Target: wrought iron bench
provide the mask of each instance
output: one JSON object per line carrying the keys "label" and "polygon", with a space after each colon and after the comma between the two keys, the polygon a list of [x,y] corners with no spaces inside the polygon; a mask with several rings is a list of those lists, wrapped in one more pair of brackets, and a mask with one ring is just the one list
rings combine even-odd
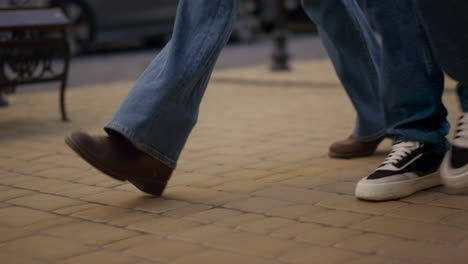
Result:
{"label": "wrought iron bench", "polygon": [[68,120],[65,108],[65,92],[67,81],[70,58],[70,51],[67,39],[66,30],[69,22],[67,18],[60,9],[56,8],[39,9],[0,9],[0,92],[14,92],[18,85],[57,81],[61,82],[59,97],[61,116],[62,121]]}

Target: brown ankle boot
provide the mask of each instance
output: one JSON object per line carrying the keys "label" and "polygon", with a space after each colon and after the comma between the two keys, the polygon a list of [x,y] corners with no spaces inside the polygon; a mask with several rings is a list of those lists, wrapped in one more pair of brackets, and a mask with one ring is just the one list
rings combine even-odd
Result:
{"label": "brown ankle boot", "polygon": [[370,141],[365,141],[367,142],[357,140],[354,136],[349,136],[347,139],[335,142],[330,146],[329,151],[329,156],[333,158],[350,158],[368,156],[373,154],[378,146],[383,140],[386,137],[381,137],[377,139]]}
{"label": "brown ankle boot", "polygon": [[139,150],[131,143],[123,137],[119,135],[105,136],[91,136],[83,132],[74,132],[65,138],[66,144],[87,162],[97,169],[115,179],[122,181],[128,181],[144,192],[156,196],[161,195],[174,169],[167,166],[160,161]]}

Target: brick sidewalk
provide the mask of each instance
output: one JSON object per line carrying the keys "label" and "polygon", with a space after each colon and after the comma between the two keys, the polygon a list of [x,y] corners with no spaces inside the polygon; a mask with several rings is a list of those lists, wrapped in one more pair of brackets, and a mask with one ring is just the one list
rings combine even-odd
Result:
{"label": "brick sidewalk", "polygon": [[[56,91],[20,94],[9,97],[11,106],[0,111],[0,263],[58,263],[62,264],[87,263],[174,263],[187,264],[224,263],[321,263],[373,264],[394,263],[468,263],[468,192],[455,194],[442,187],[427,190],[398,201],[373,203],[356,200],[352,194],[356,181],[370,172],[383,160],[390,148],[390,142],[385,141],[375,156],[350,160],[330,160],[325,152],[332,141],[346,137],[353,128],[354,112],[328,61],[312,61],[295,65],[292,73],[269,73],[265,67],[244,68],[215,73],[202,105],[200,119],[184,151],[178,167],[163,198],[155,199],[141,193],[130,185],[117,182],[97,172],[74,155],[63,143],[64,135],[77,128],[98,133],[127,93],[133,82],[103,84],[72,89],[67,94],[70,123],[59,123]],[[458,114],[458,106],[453,89],[448,89],[445,98],[452,121]]]}

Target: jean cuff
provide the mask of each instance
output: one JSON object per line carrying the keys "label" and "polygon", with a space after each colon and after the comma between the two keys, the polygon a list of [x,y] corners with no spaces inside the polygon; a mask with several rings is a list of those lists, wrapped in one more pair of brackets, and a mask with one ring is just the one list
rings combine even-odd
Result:
{"label": "jean cuff", "polygon": [[154,147],[144,143],[142,139],[132,130],[125,126],[115,121],[111,121],[105,125],[104,129],[108,134],[110,130],[117,132],[129,140],[136,148],[145,153],[160,161],[166,165],[172,168],[176,168],[177,162],[163,154]]}

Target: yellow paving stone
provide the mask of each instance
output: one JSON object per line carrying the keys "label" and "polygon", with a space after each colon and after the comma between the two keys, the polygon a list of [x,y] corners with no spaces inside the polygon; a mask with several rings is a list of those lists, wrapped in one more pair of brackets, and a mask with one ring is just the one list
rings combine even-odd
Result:
{"label": "yellow paving stone", "polygon": [[369,254],[371,253],[375,253],[379,247],[380,247],[386,242],[390,240],[396,240],[398,239],[385,235],[378,234],[372,233],[364,233],[364,234],[356,236],[351,237],[347,239],[342,240],[335,244],[335,247],[352,250]]}
{"label": "yellow paving stone", "polygon": [[306,244],[290,240],[286,240],[241,232],[232,232],[221,236],[213,237],[203,241],[203,244],[211,247],[228,250],[243,254],[251,254],[253,255],[271,258],[277,257],[292,249],[297,248],[304,247]]}
{"label": "yellow paving stone", "polygon": [[388,217],[375,217],[352,226],[352,228],[372,232],[392,235],[405,238],[430,241],[449,244],[458,243],[468,236],[468,230],[462,230],[448,226],[444,226],[437,224],[433,224],[398,218]]}
{"label": "yellow paving stone", "polygon": [[268,217],[263,219],[257,220],[255,220],[251,222],[244,223],[238,226],[237,225],[237,229],[253,233],[268,234],[278,229],[297,224],[297,221],[290,220],[282,218],[272,217]]}
{"label": "yellow paving stone", "polygon": [[327,225],[339,227],[344,227],[366,220],[372,216],[364,214],[343,211],[333,210],[329,210],[322,212],[316,212],[310,213],[299,218],[300,221],[317,223]]}
{"label": "yellow paving stone", "polygon": [[268,183],[260,182],[252,180],[232,180],[228,182],[214,187],[213,188],[213,189],[227,192],[244,193],[251,193],[271,186],[272,184],[273,183]]}
{"label": "yellow paving stone", "polygon": [[292,239],[305,232],[310,232],[317,229],[321,228],[321,226],[317,224],[309,223],[296,223],[296,224],[284,227],[274,231],[270,234],[272,236],[287,239]]}
{"label": "yellow paving stone", "polygon": [[0,249],[6,250],[22,256],[32,257],[32,258],[50,261],[55,261],[87,252],[88,252],[92,249],[81,244],[67,240],[51,237],[40,235],[36,235],[16,240],[0,245]]}
{"label": "yellow paving stone", "polygon": [[245,255],[241,255],[224,251],[209,250],[205,250],[205,251],[188,256],[182,257],[178,259],[173,263],[178,264],[205,264],[212,263],[235,264],[243,263],[268,264],[273,264],[277,263],[277,262],[263,258],[252,256]]}
{"label": "yellow paving stone", "polygon": [[359,258],[361,256],[355,253],[349,251],[332,248],[315,247],[309,246],[309,247],[291,250],[287,252],[280,257],[280,260],[290,263],[301,263],[308,264],[312,263],[331,264],[338,264],[347,263]]}
{"label": "yellow paving stone", "polygon": [[77,200],[58,196],[54,195],[44,194],[35,194],[30,196],[17,198],[8,201],[13,204],[32,208],[47,211],[51,211],[66,207],[80,205],[84,202]]}
{"label": "yellow paving stone", "polygon": [[199,222],[204,223],[211,223],[224,219],[230,219],[238,216],[243,215],[243,213],[236,210],[227,209],[223,208],[213,208],[208,210],[207,210],[186,216],[185,218]]}
{"label": "yellow paving stone", "polygon": [[0,239],[0,243],[1,243],[12,240],[31,235],[31,232],[21,229],[17,228],[0,226],[0,235],[1,233]]}
{"label": "yellow paving stone", "polygon": [[188,201],[194,203],[200,203],[219,206],[230,202],[242,199],[248,197],[248,196],[244,194],[240,194],[210,190],[212,189],[190,187],[184,186],[179,187],[175,186],[177,187],[167,188],[164,194],[165,198],[184,201]]}
{"label": "yellow paving stone", "polygon": [[178,208],[164,212],[163,215],[172,217],[181,218],[190,215],[205,211],[210,209],[213,208],[212,206],[200,204],[191,204],[191,205],[184,207]]}
{"label": "yellow paving stone", "polygon": [[166,217],[153,217],[152,219],[138,222],[129,225],[128,228],[130,229],[158,235],[169,235],[175,232],[180,232],[200,225],[198,223],[186,220]]}
{"label": "yellow paving stone", "polygon": [[19,183],[24,182],[34,181],[35,180],[40,179],[39,177],[27,175],[18,174],[14,173],[16,174],[11,174],[11,177],[6,177],[2,179],[2,185],[5,185],[14,186]]}
{"label": "yellow paving stone", "polygon": [[35,175],[53,179],[69,180],[77,178],[81,174],[83,170],[74,168],[60,167],[56,166],[56,167],[49,169],[39,171],[33,174]]}
{"label": "yellow paving stone", "polygon": [[171,262],[180,257],[193,254],[200,252],[205,249],[201,246],[185,242],[172,240],[164,240],[152,239],[142,244],[139,244],[124,251],[129,254],[146,258],[157,261],[164,261]]}
{"label": "yellow paving stone", "polygon": [[123,227],[127,227],[132,224],[134,223],[153,220],[155,216],[153,214],[145,213],[146,212],[133,211],[131,214],[112,219],[108,221],[108,223],[117,226]]}
{"label": "yellow paving stone", "polygon": [[375,203],[371,202],[363,201],[357,199],[353,196],[343,195],[335,196],[320,202],[317,205],[328,208],[346,211],[350,211],[359,213],[380,215],[392,209],[405,205],[404,203],[396,201],[391,201]]}
{"label": "yellow paving stone", "polygon": [[52,218],[41,221],[34,223],[31,224],[24,227],[25,229],[34,231],[38,232],[43,230],[46,229],[60,225],[63,225],[72,223],[77,222],[77,220],[69,217],[59,216],[54,215],[54,217]]}
{"label": "yellow paving stone", "polygon": [[442,206],[444,207],[455,208],[459,209],[468,210],[468,196],[450,195],[448,196],[444,196],[429,203],[429,205]]}
{"label": "yellow paving stone", "polygon": [[95,185],[96,183],[104,181],[108,179],[108,177],[97,170],[93,168],[91,169],[85,170],[80,173],[79,172],[79,177],[73,179],[73,182],[89,185]]}
{"label": "yellow paving stone", "polygon": [[396,260],[389,257],[373,256],[362,256],[358,258],[351,261],[345,263],[348,264],[388,264],[399,263],[412,264],[412,263],[416,264],[416,262],[412,262],[406,259],[404,260]]}
{"label": "yellow paving stone", "polygon": [[141,191],[137,189],[134,185],[128,183],[124,183],[114,188],[116,190],[126,191],[128,192],[141,193]]}
{"label": "yellow paving stone", "polygon": [[104,191],[100,193],[85,196],[80,199],[82,200],[102,204],[115,206],[125,208],[133,208],[155,199],[155,198],[148,195],[144,195],[143,193],[134,193],[121,191],[111,190],[107,190],[109,191]]}
{"label": "yellow paving stone", "polygon": [[95,245],[102,245],[106,244],[123,239],[138,235],[138,233],[123,229],[114,227],[107,225],[99,224],[88,222],[75,222],[57,226],[43,231],[43,232],[54,236],[59,237],[66,239],[80,242],[84,244]]}
{"label": "yellow paving stone", "polygon": [[292,203],[290,202],[260,197],[251,197],[253,198],[248,198],[228,203],[224,205],[227,208],[231,208],[246,212],[264,213],[266,211],[278,208],[285,207],[292,205]]}
{"label": "yellow paving stone", "polygon": [[155,239],[155,236],[151,235],[141,235],[133,237],[126,239],[125,239],[110,243],[104,246],[105,248],[110,249],[116,251],[124,251],[132,247],[134,247],[140,244],[144,244],[148,241]]}
{"label": "yellow paving stone", "polygon": [[202,225],[204,226],[199,226],[184,230],[180,232],[176,232],[171,234],[169,234],[169,238],[174,238],[174,239],[186,241],[194,243],[202,243],[206,240],[212,238],[221,236],[235,232],[234,230],[229,228],[211,225]]}
{"label": "yellow paving stone", "polygon": [[292,187],[278,186],[274,186],[267,189],[256,192],[251,195],[265,197],[292,202],[299,203],[314,204],[320,201],[324,200],[333,196],[334,195],[329,193],[318,191]]}
{"label": "yellow paving stone", "polygon": [[273,216],[275,216],[293,219],[297,219],[305,215],[310,215],[319,214],[328,210],[321,207],[313,205],[290,205],[292,206],[283,207],[265,211],[265,214]]}
{"label": "yellow paving stone", "polygon": [[295,187],[306,188],[312,188],[326,184],[329,184],[336,181],[328,177],[319,175],[317,176],[312,174],[310,175],[303,176],[303,175],[298,176],[282,181],[281,184],[282,184]]}
{"label": "yellow paving stone", "polygon": [[191,204],[187,202],[160,198],[162,199],[154,199],[140,205],[135,208],[137,209],[153,213],[163,213],[167,211],[185,207],[190,206]]}
{"label": "yellow paving stone", "polygon": [[97,187],[110,188],[114,188],[119,186],[123,184],[122,182],[114,179],[108,178],[103,178],[103,180],[98,182],[95,184]]}
{"label": "yellow paving stone", "polygon": [[70,183],[62,187],[64,187],[64,188],[54,191],[54,193],[65,196],[75,198],[81,198],[100,193],[108,189],[94,186],[90,186],[79,184]]}
{"label": "yellow paving stone", "polygon": [[133,264],[141,262],[138,258],[134,257],[127,256],[120,253],[113,253],[105,251],[97,251],[95,252],[89,253],[82,255],[74,257],[61,261],[57,262],[57,264],[84,264],[82,263],[91,264],[101,264],[105,263],[120,264]]}
{"label": "yellow paving stone", "polygon": [[87,210],[92,209],[104,207],[104,205],[93,204],[91,203],[85,203],[87,204],[82,204],[74,206],[66,207],[58,209],[54,211],[53,212],[57,214],[64,215],[71,215],[78,212]]}
{"label": "yellow paving stone", "polygon": [[341,182],[336,182],[329,184],[318,186],[314,189],[322,191],[340,194],[353,195],[354,195],[355,185],[356,187],[356,182],[345,182],[339,181]]}
{"label": "yellow paving stone", "polygon": [[[223,177],[228,178],[234,180],[248,180],[252,181],[256,179],[263,177],[274,174],[270,171],[265,170],[261,170],[257,168],[253,169],[241,169],[235,170],[231,172],[225,173],[224,172]],[[225,184],[228,185],[228,183]]]}
{"label": "yellow paving stone", "polygon": [[288,179],[296,177],[295,176],[295,175],[288,173],[277,173],[272,175],[271,175],[257,179],[256,181],[260,183],[269,184],[275,185],[276,184],[280,184],[278,183]]}
{"label": "yellow paving stone", "polygon": [[411,241],[390,241],[382,245],[378,252],[379,255],[393,257],[406,258],[415,260],[418,263],[423,263],[438,264],[442,263],[461,264],[465,264],[467,259],[468,254],[466,248],[461,248],[449,247],[427,243],[422,243]]}
{"label": "yellow paving stone", "polygon": [[329,227],[323,227],[315,229],[309,230],[305,230],[301,234],[297,235],[295,239],[302,241],[308,242],[324,246],[330,246],[342,240],[357,236],[361,234],[361,232],[341,228]]}
{"label": "yellow paving stone", "polygon": [[220,219],[219,219],[213,224],[228,227],[236,227],[245,223],[247,223],[253,221],[260,220],[265,218],[265,216],[257,214],[245,213],[232,217],[227,217]]}
{"label": "yellow paving stone", "polygon": [[25,164],[17,165],[14,167],[14,171],[18,173],[27,174],[31,174],[41,170],[50,169],[55,167],[57,165],[50,163],[39,162],[33,161],[35,162],[25,162]]}
{"label": "yellow paving stone", "polygon": [[461,227],[466,228],[468,228],[468,212],[458,212],[460,213],[455,213],[448,216],[444,218],[440,221],[443,225],[444,224]]}
{"label": "yellow paving stone", "polygon": [[413,204],[408,205],[396,208],[387,212],[386,215],[396,217],[406,218],[409,219],[426,222],[438,222],[443,218],[447,216],[452,215],[460,211],[457,210],[433,206]]}
{"label": "yellow paving stone", "polygon": [[446,194],[436,192],[428,191],[421,191],[401,199],[401,201],[412,203],[421,204],[427,204],[431,202],[446,196]]}
{"label": "yellow paving stone", "polygon": [[210,188],[210,189],[215,186],[230,182],[233,179],[226,178],[218,175],[214,176],[210,176],[204,179],[200,179],[199,175],[195,173],[192,178],[194,179],[191,183],[187,184],[185,181],[186,184],[194,187],[205,188]]}
{"label": "yellow paving stone", "polygon": [[13,188],[6,190],[0,192],[0,201],[7,201],[11,199],[15,199],[15,198],[28,196],[36,194],[36,192],[25,190]]}
{"label": "yellow paving stone", "polygon": [[[74,160],[75,158],[70,156],[66,156],[58,154],[49,154],[49,155],[36,159],[35,162],[46,163],[55,164],[55,167],[62,166],[65,164],[66,160]],[[59,172],[58,172],[50,174],[56,176],[62,174]],[[46,171],[50,171],[48,170],[43,170]]]}
{"label": "yellow paving stone", "polygon": [[19,226],[24,226],[54,218],[56,216],[50,213],[42,212],[37,210],[12,206],[13,207],[0,208],[0,224],[21,227]]}
{"label": "yellow paving stone", "polygon": [[24,256],[21,254],[9,252],[3,251],[5,250],[0,250],[0,261],[1,263],[10,264],[44,264],[47,262]]}
{"label": "yellow paving stone", "polygon": [[90,220],[96,222],[107,222],[123,217],[131,215],[135,212],[129,209],[115,207],[109,206],[95,206],[91,208],[86,210],[81,210],[77,212],[72,214],[73,217]]}
{"label": "yellow paving stone", "polygon": [[31,190],[39,191],[47,193],[52,193],[57,190],[61,188],[63,188],[70,183],[66,182],[62,180],[50,179],[40,177],[36,177],[36,179],[35,180],[27,181],[15,184],[16,187],[19,187]]}
{"label": "yellow paving stone", "polygon": [[48,152],[40,151],[29,151],[24,153],[23,153],[13,156],[16,158],[18,158],[25,161],[31,161],[49,155],[49,153]]}

